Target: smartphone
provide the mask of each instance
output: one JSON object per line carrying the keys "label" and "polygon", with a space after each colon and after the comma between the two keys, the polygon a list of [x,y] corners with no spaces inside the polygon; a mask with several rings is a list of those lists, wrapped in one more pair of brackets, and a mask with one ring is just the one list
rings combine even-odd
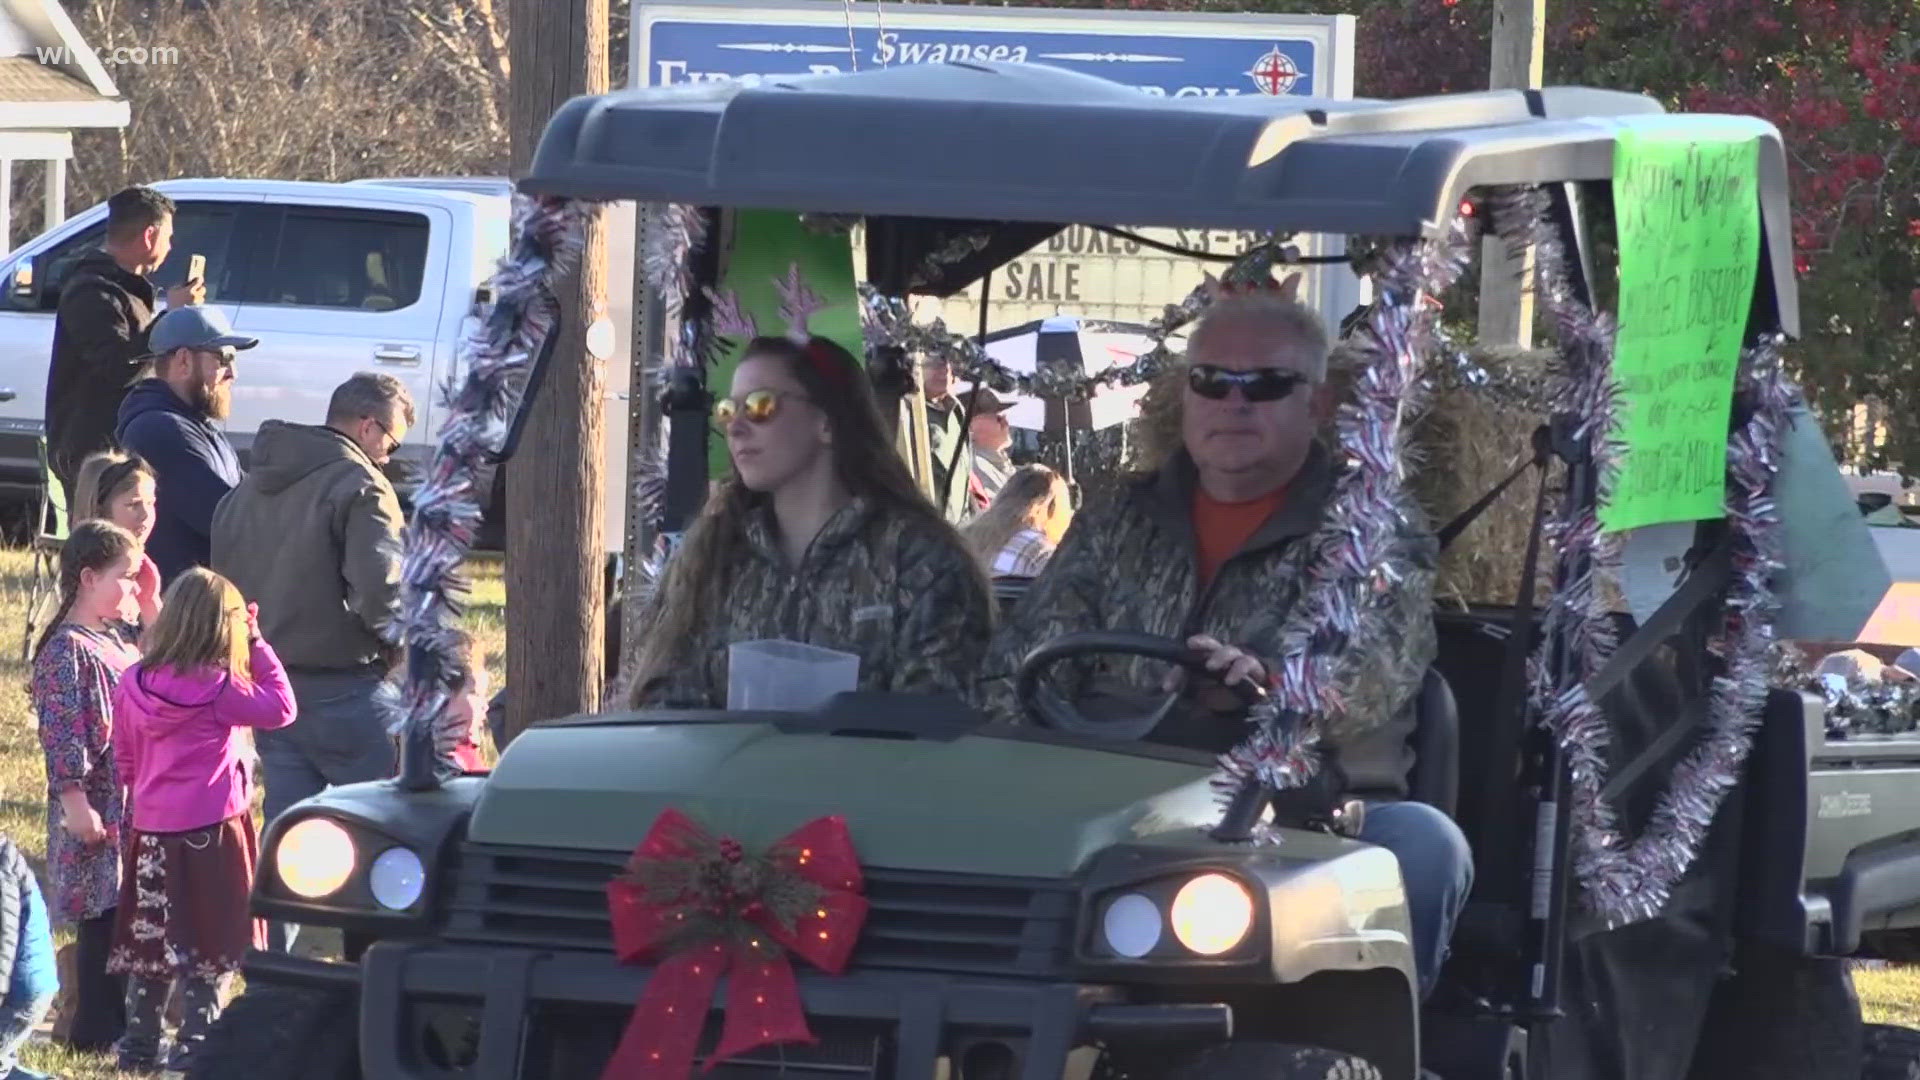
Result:
{"label": "smartphone", "polygon": [[196,253],[190,256],[187,273],[186,284],[198,281],[204,284],[206,260],[204,255]]}

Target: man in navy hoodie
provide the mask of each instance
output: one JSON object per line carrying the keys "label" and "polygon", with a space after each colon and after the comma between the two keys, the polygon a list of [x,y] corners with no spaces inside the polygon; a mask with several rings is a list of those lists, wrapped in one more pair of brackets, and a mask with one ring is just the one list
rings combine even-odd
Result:
{"label": "man in navy hoodie", "polygon": [[116,438],[122,448],[145,459],[157,476],[157,519],[147,547],[166,584],[188,568],[209,564],[211,525],[216,506],[243,478],[236,453],[214,422],[229,416],[236,351],[254,348],[259,340],[235,335],[221,311],[197,305],[170,310],[153,323],[149,335],[151,376],[133,385],[118,412]]}

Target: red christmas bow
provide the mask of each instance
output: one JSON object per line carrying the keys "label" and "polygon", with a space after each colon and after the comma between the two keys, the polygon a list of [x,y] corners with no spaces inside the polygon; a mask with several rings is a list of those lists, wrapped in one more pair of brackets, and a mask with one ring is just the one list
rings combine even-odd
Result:
{"label": "red christmas bow", "polygon": [[624,964],[660,958],[601,1080],[682,1080],[691,1073],[704,1023],[720,979],[731,972],[720,1042],[704,1068],[766,1044],[815,1042],[806,1022],[788,951],[835,975],[843,972],[867,912],[862,875],[844,819],[834,815],[809,822],[759,855],[750,857],[732,838],[716,838],[675,809],[662,812],[630,860],[629,871],[608,885],[615,951]]}

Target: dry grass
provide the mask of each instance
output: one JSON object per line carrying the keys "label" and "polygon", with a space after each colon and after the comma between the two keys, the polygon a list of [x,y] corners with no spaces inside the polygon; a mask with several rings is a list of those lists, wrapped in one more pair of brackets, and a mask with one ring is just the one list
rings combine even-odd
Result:
{"label": "dry grass", "polygon": [[[0,829],[25,851],[37,874],[44,870],[46,794],[43,758],[26,690],[27,670],[21,659],[21,637],[26,621],[31,579],[31,557],[18,549],[0,549],[0,626],[7,629],[0,643]],[[465,622],[488,669],[499,679],[504,668],[504,586],[498,561],[481,561],[474,564],[475,589]],[[67,1080],[116,1080],[127,1075],[112,1068],[110,1057],[74,1053],[43,1039],[35,1039],[21,1056],[26,1066],[52,1072]],[[69,934],[61,934],[61,945],[71,939]]]}
{"label": "dry grass", "polygon": [[1861,1000],[1863,1013],[1868,1022],[1920,1027],[1920,965],[1877,966],[1858,968],[1854,974],[1854,983]]}

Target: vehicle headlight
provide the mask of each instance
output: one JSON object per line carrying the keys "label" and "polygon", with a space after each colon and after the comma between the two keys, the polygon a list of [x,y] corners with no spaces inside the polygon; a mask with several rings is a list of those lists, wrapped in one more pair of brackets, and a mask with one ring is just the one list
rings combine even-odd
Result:
{"label": "vehicle headlight", "polygon": [[320,899],[339,890],[352,876],[357,858],[354,842],[348,832],[338,824],[325,818],[315,817],[298,822],[283,833],[275,852],[275,865],[281,880],[291,892],[307,900]]}
{"label": "vehicle headlight", "polygon": [[409,848],[395,846],[388,849],[375,858],[369,872],[368,884],[374,899],[383,907],[396,911],[403,911],[413,906],[423,893],[425,881],[424,866],[419,856]]}
{"label": "vehicle headlight", "polygon": [[1232,950],[1245,939],[1253,924],[1254,914],[1253,898],[1246,888],[1235,879],[1221,874],[1203,874],[1187,882],[1176,895],[1170,913],[1175,936],[1185,948],[1202,956],[1217,956]]}
{"label": "vehicle headlight", "polygon": [[1159,906],[1147,897],[1138,893],[1129,893],[1116,898],[1106,909],[1102,922],[1107,945],[1117,955],[1130,959],[1138,959],[1147,955],[1159,944],[1165,919]]}

